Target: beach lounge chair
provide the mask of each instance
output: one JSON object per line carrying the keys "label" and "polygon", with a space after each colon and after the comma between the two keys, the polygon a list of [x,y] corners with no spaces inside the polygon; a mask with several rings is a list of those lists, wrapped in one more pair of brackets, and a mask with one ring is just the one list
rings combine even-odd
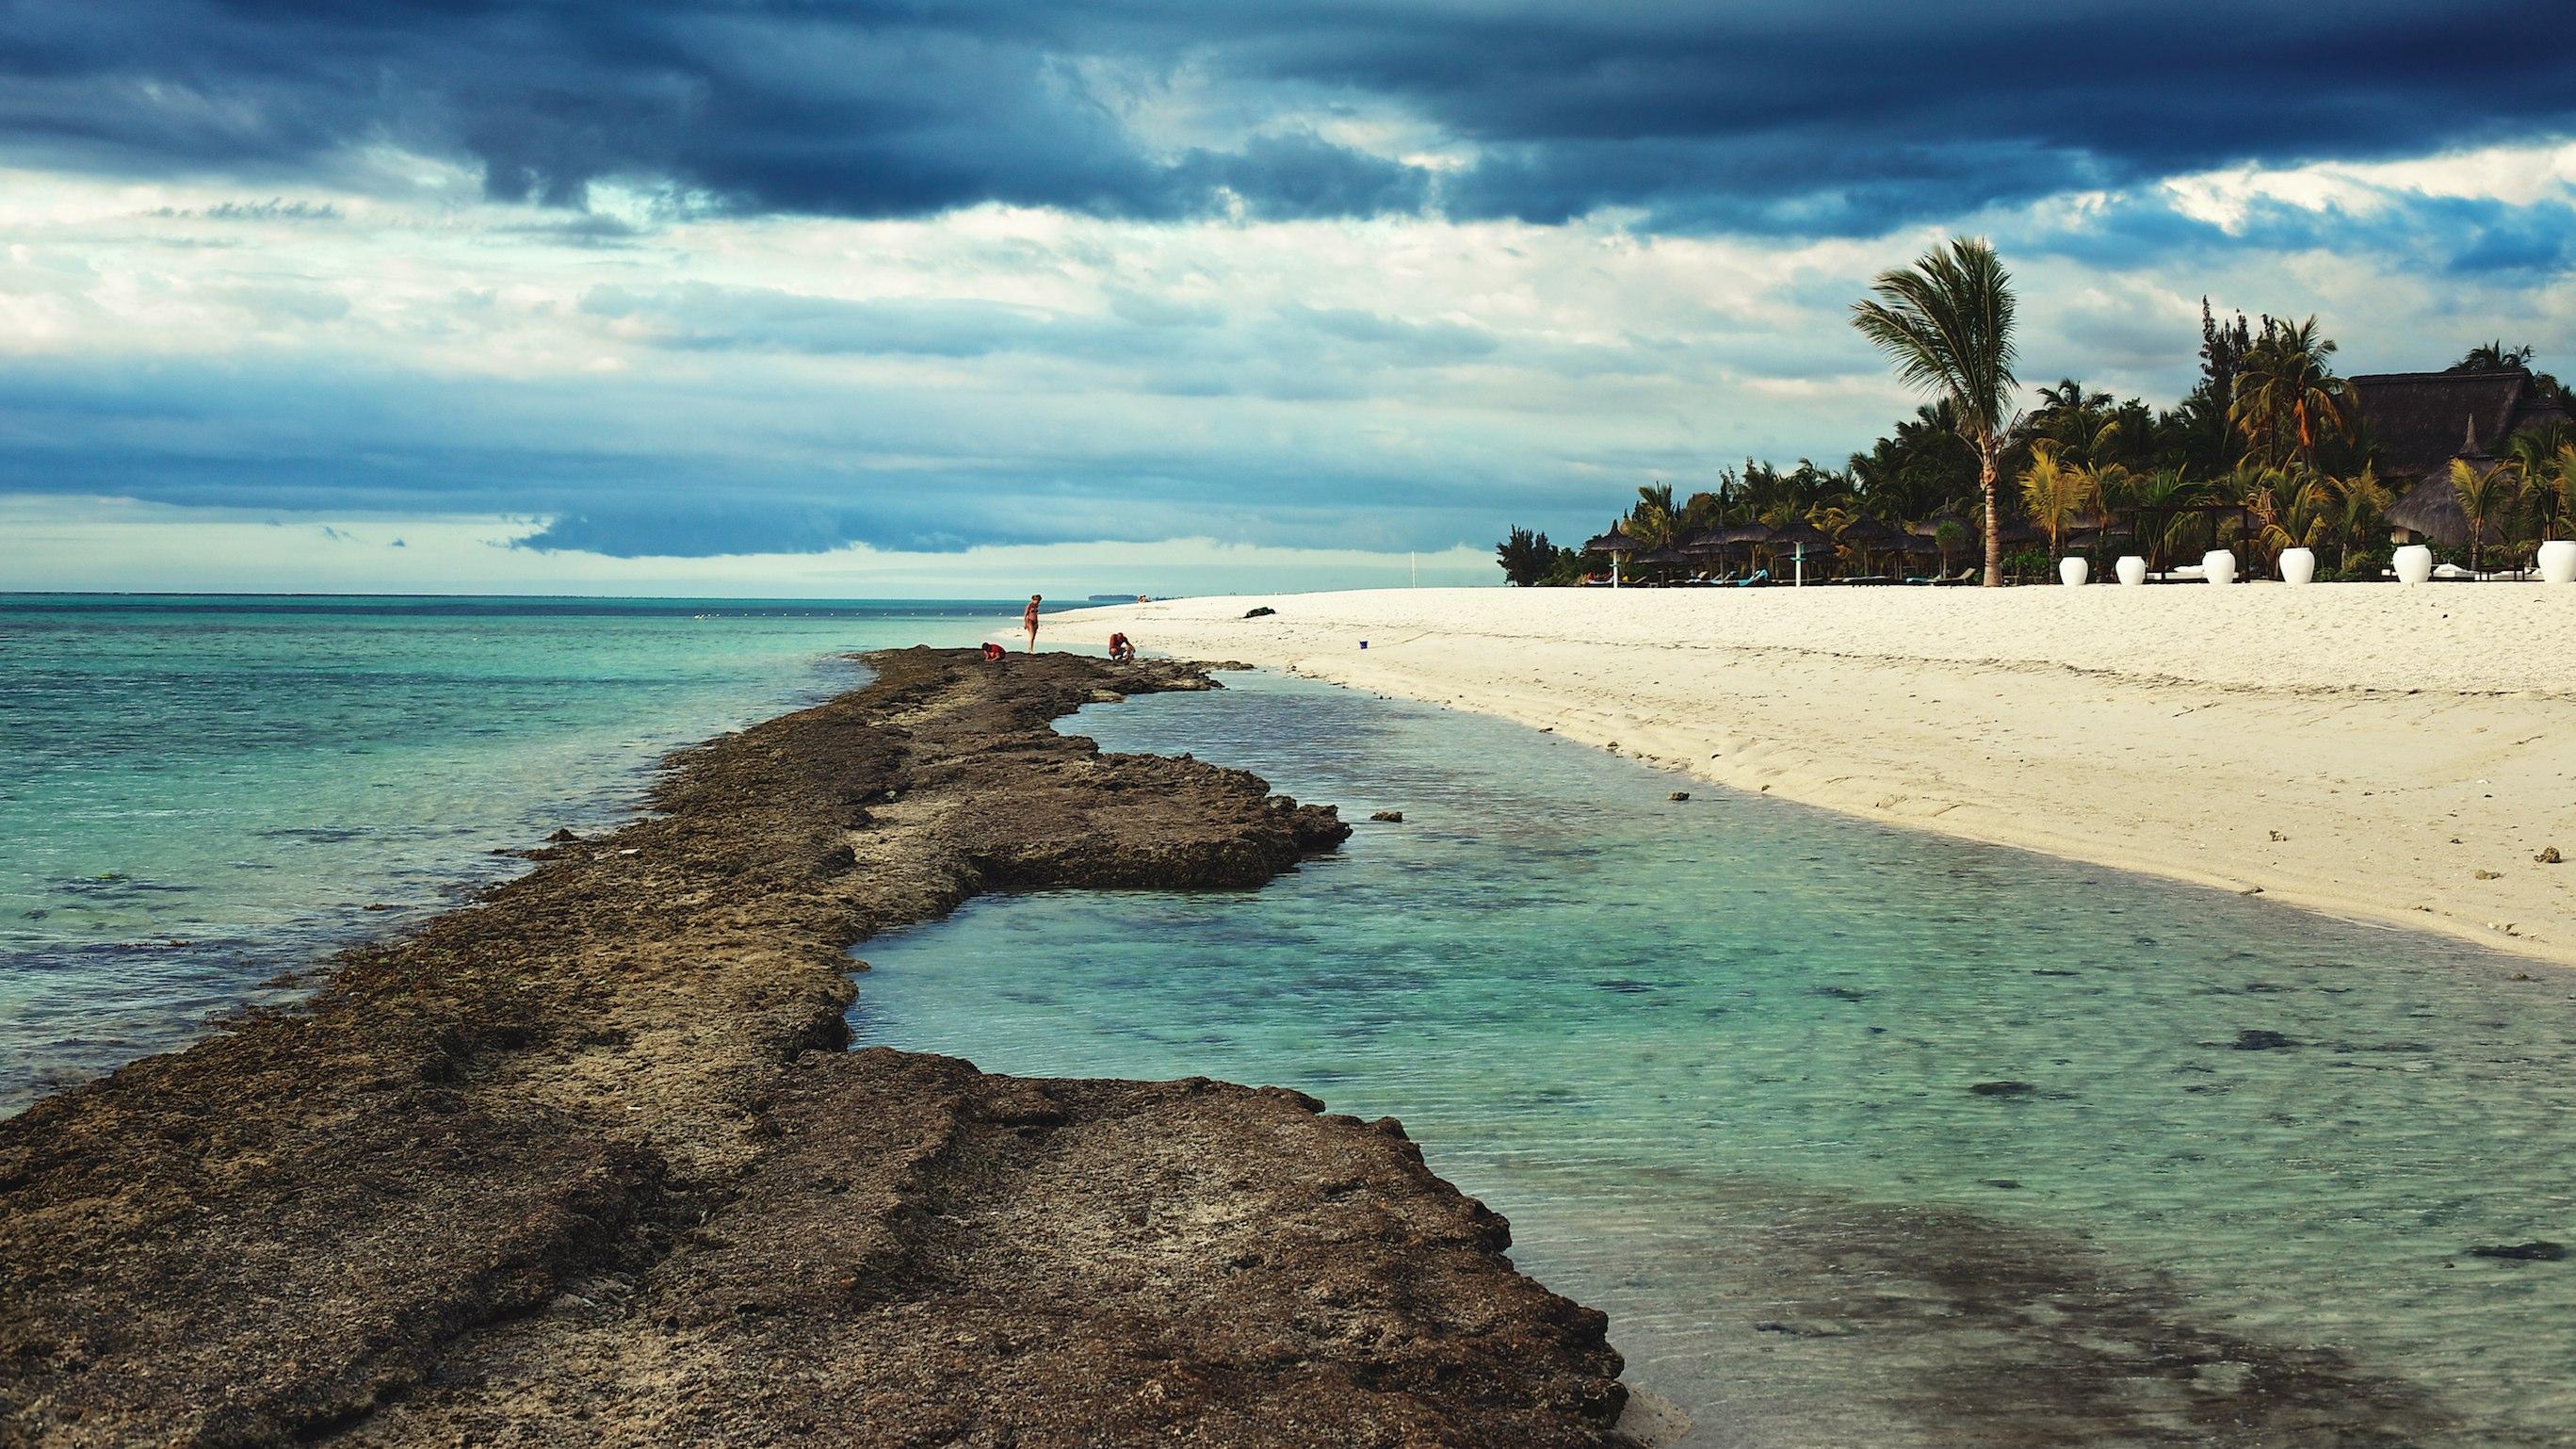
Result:
{"label": "beach lounge chair", "polygon": [[1936,576],[1930,581],[1933,586],[1958,586],[1976,583],[1980,577],[1980,566],[1971,564],[1964,566],[1955,576]]}
{"label": "beach lounge chair", "polygon": [[1731,587],[1766,586],[1771,583],[1771,577],[1768,569],[1761,569],[1743,578],[1729,581]]}

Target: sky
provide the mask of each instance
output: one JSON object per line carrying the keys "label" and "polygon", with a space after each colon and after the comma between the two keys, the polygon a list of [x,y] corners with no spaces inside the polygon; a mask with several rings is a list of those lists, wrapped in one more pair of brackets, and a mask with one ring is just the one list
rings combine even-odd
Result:
{"label": "sky", "polygon": [[2485,339],[2535,343],[2544,368],[2576,370],[2576,18],[2554,3],[1917,3],[1901,0],[1373,0],[1317,4],[1048,0],[0,0],[0,589],[256,589],[971,597],[1499,582],[1491,545],[1516,523],[1579,542],[1651,481],[1694,492],[1742,458],[1839,464],[1914,406],[1845,320],[1872,277],[1954,232],[1991,237],[2021,288],[2026,384],[2064,377],[2168,403],[2193,382],[2200,305],[2320,318],[2349,373],[2439,367]]}

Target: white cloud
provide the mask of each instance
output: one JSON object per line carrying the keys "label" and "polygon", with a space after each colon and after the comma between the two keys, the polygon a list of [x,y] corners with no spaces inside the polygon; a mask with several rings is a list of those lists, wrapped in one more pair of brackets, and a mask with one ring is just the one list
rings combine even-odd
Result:
{"label": "white cloud", "polygon": [[1418,553],[1241,546],[1203,538],[976,548],[954,553],[906,553],[851,546],[823,553],[621,558],[525,547],[547,520],[512,516],[466,517],[259,513],[160,505],[121,499],[0,494],[0,591],[453,593],[778,598],[1009,598],[1037,592],[1074,599],[1094,592],[1205,593],[1307,588],[1478,585],[1501,582],[1490,552],[1466,547]]}

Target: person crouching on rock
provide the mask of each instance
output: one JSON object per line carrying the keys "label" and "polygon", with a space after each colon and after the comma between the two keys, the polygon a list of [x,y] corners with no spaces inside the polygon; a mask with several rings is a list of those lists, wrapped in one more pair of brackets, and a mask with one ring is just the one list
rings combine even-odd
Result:
{"label": "person crouching on rock", "polygon": [[983,660],[988,663],[998,663],[1004,658],[1006,652],[1002,646],[995,642],[987,641],[980,647]]}
{"label": "person crouching on rock", "polygon": [[1133,662],[1136,656],[1136,650],[1132,643],[1123,632],[1113,632],[1109,639],[1108,650],[1109,658],[1114,662]]}
{"label": "person crouching on rock", "polygon": [[1039,615],[1042,596],[1033,594],[1025,607],[1023,617],[1023,626],[1028,637],[1027,651],[1033,653],[1039,625]]}

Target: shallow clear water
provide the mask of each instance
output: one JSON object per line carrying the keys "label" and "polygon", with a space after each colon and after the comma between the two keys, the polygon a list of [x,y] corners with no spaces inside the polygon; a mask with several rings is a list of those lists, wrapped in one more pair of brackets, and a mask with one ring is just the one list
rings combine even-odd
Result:
{"label": "shallow clear water", "polygon": [[40,1089],[188,1039],[208,1015],[261,996],[256,983],[524,867],[491,851],[528,846],[558,826],[596,827],[632,812],[654,761],[667,749],[763,718],[857,682],[847,651],[890,645],[970,642],[1014,610],[1009,604],[0,595],[0,1113],[20,1108]]}
{"label": "shallow clear water", "polygon": [[1944,842],[1728,792],[1671,804],[1675,778],[1500,722],[1264,676],[1213,696],[1164,696],[1085,711],[1079,727],[1113,748],[1183,751],[1255,769],[1299,797],[1408,815],[1254,894],[1052,893],[977,901],[949,921],[869,943],[853,1024],[861,1041],[953,1053],[995,1072],[1217,1078],[1304,1088],[1342,1111],[1400,1116],[1440,1171],[1514,1220],[1521,1265],[1561,1292],[1608,1310],[1633,1381],[1686,1405],[1705,1444],[2576,1444],[2576,1263],[2472,1257],[2470,1247],[2576,1238],[2576,976],[2447,943],[2019,853]]}

